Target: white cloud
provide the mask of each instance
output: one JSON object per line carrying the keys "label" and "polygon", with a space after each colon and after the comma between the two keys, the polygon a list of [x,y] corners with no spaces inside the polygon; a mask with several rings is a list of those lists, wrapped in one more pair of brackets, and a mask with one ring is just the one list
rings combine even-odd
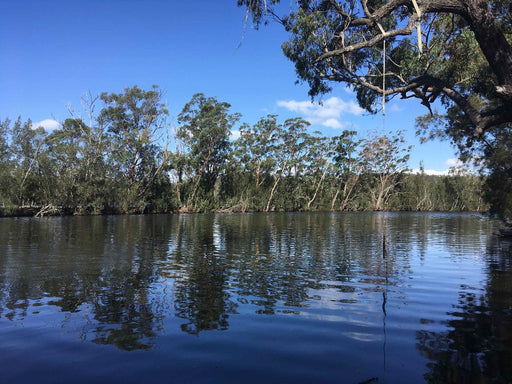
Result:
{"label": "white cloud", "polygon": [[35,129],[39,127],[43,127],[46,131],[52,131],[58,129],[62,128],[61,127],[60,123],[55,120],[51,119],[46,119],[39,122],[35,123],[32,124],[32,128]]}
{"label": "white cloud", "polygon": [[343,89],[346,93],[350,94],[354,94],[355,93],[351,86],[349,85],[345,86]]}
{"label": "white cloud", "polygon": [[240,131],[238,130],[231,130],[230,133],[230,139],[233,141],[238,140],[236,139],[240,138]]}
{"label": "white cloud", "polygon": [[[449,174],[449,170],[438,171],[434,170],[424,170],[424,173],[428,175],[442,176],[446,176]],[[412,174],[420,174],[422,170],[418,169],[414,169],[409,172]]]}
{"label": "white cloud", "polygon": [[392,103],[390,107],[390,111],[395,112],[402,112],[404,109],[395,103]]}
{"label": "white cloud", "polygon": [[[454,169],[463,169],[462,173],[476,174],[476,172],[473,168],[471,163],[464,163],[457,158],[449,158],[444,162],[444,166],[449,167],[443,171],[431,170],[424,170],[424,173],[428,175],[446,176],[454,174]],[[421,172],[420,169],[414,169],[409,172],[413,174],[418,174]]]}
{"label": "white cloud", "polygon": [[447,160],[446,160],[444,164],[449,167],[459,167],[465,165],[457,158],[451,158]]}
{"label": "white cloud", "polygon": [[327,119],[324,123],[323,121],[322,125],[333,128],[338,129],[339,129],[343,128],[344,125],[336,119],[332,118],[329,119]]}
{"label": "white cloud", "polygon": [[331,97],[322,103],[307,101],[301,101],[291,100],[287,101],[281,100],[277,102],[278,106],[300,114],[308,121],[313,124],[323,125],[327,127],[339,129],[344,127],[346,125],[340,120],[343,113],[344,114],[359,115],[363,113],[363,109],[354,101],[345,101],[336,97]]}

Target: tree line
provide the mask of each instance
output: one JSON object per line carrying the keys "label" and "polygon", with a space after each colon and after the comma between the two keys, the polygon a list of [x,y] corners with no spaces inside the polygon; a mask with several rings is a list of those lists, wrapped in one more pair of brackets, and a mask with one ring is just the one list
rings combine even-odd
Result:
{"label": "tree line", "polygon": [[[401,131],[384,134],[374,133],[363,140],[355,132],[346,130],[331,138],[308,130],[310,124],[301,118],[293,118],[280,122],[277,115],[266,115],[254,124],[239,124],[241,115],[230,111],[230,104],[202,94],[195,94],[177,117],[177,126],[171,129],[168,120],[169,112],[162,100],[162,91],[156,86],[149,90],[143,90],[135,86],[117,94],[103,93],[97,97],[87,96],[82,98],[84,117],[70,110],[71,115],[58,129],[47,132],[41,127],[35,127],[30,120],[0,120],[0,211],[2,215],[37,214],[100,214],[119,213],[291,211],[324,210],[338,211],[355,210],[476,211],[489,209],[484,200],[484,179],[461,169],[453,169],[449,176],[431,176],[422,171],[416,174],[408,173],[409,148]],[[240,136],[233,140],[230,136],[236,125]]]}

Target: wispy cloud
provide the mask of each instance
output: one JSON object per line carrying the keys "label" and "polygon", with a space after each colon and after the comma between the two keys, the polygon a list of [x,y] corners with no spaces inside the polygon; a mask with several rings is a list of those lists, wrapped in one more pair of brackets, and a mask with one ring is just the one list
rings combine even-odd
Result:
{"label": "wispy cloud", "polygon": [[[442,176],[446,176],[449,175],[449,170],[438,171],[436,170],[424,170],[423,172],[428,175]],[[418,169],[414,169],[410,171],[410,173],[415,174],[420,174],[422,170]]]}
{"label": "wispy cloud", "polygon": [[363,113],[363,109],[354,101],[345,101],[336,97],[332,97],[320,103],[314,103],[310,101],[282,100],[278,101],[277,105],[302,115],[302,117],[311,123],[321,125],[332,128],[339,129],[343,128],[346,125],[341,120],[341,116],[344,114],[359,115]]}
{"label": "wispy cloud", "polygon": [[458,158],[449,158],[451,159],[447,159],[444,164],[449,167],[459,167],[464,165],[463,161],[462,163]]}
{"label": "wispy cloud", "polygon": [[230,133],[230,140],[234,141],[238,139],[239,137],[240,139],[240,131],[238,130],[231,130]]}
{"label": "wispy cloud", "polygon": [[404,109],[402,107],[395,103],[393,103],[392,105],[391,103],[390,110],[393,112],[402,112]]}
{"label": "wispy cloud", "polygon": [[352,95],[356,93],[354,91],[351,87],[351,86],[348,85],[344,87],[343,90],[347,93]]}
{"label": "wispy cloud", "polygon": [[[446,176],[452,174],[454,169],[457,169],[461,167],[467,171],[471,173],[476,173],[471,163],[464,163],[457,158],[450,158],[443,162],[443,166],[449,167],[443,171],[431,170],[424,170],[424,173],[428,175]],[[409,172],[414,174],[418,174],[421,172],[420,169],[414,169]]]}
{"label": "wispy cloud", "polygon": [[39,122],[33,123],[31,128],[35,129],[39,127],[43,127],[46,131],[51,131],[62,128],[59,122],[55,120],[51,119],[46,119]]}

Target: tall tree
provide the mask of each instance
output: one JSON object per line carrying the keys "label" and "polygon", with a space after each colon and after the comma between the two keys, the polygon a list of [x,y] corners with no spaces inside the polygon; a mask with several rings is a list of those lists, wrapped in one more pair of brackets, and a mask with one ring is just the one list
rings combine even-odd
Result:
{"label": "tall tree", "polygon": [[367,184],[371,199],[371,205],[373,210],[378,211],[385,209],[386,202],[398,184],[403,173],[407,169],[410,147],[404,147],[405,141],[401,131],[393,135],[376,135],[362,142],[361,158],[364,167],[367,173]]}
{"label": "tall tree", "polygon": [[336,187],[333,197],[332,195],[330,210],[334,211],[339,197],[341,201],[339,206],[339,210],[344,211],[347,207],[357,183],[363,171],[363,167],[357,152],[359,141],[354,139],[356,132],[345,130],[339,135],[332,138],[332,154],[334,165],[334,175],[336,182]]}
{"label": "tall tree", "polygon": [[308,177],[311,181],[312,189],[312,194],[308,200],[306,208],[309,210],[317,198],[320,191],[323,186],[327,175],[333,164],[330,156],[332,153],[333,141],[329,138],[320,136],[320,132],[316,131],[314,135],[310,135],[307,139],[308,154],[307,155],[307,170],[306,172]]}
{"label": "tall tree", "polygon": [[112,150],[111,155],[119,170],[121,181],[125,188],[120,192],[124,198],[122,206],[125,213],[132,210],[143,211],[147,204],[144,199],[154,185],[155,179],[160,175],[169,159],[169,152],[161,149],[159,143],[166,133],[167,127],[166,119],[168,112],[166,106],[162,101],[162,92],[155,86],[150,91],[145,91],[135,86],[135,87],[125,89],[124,93],[116,94],[103,93],[100,98],[104,103],[104,107],[99,114],[98,123],[106,128],[110,134]]}
{"label": "tall tree", "polygon": [[55,190],[58,195],[57,199],[60,205],[73,208],[74,213],[80,214],[89,213],[98,214],[102,212],[106,205],[107,196],[110,191],[105,188],[109,171],[106,160],[107,156],[108,142],[102,129],[96,124],[89,126],[80,118],[70,118],[65,120],[61,128],[50,133],[46,140],[48,147],[48,155],[52,161],[53,169],[57,176],[55,184]]}
{"label": "tall tree", "polygon": [[270,154],[273,141],[277,139],[278,132],[277,115],[269,115],[262,118],[255,124],[252,127],[245,124],[240,127],[240,138],[236,141],[235,145],[237,152],[237,157],[244,165],[246,169],[254,174],[254,185],[257,190],[263,182],[263,174],[267,173],[272,161]]}
{"label": "tall tree", "polygon": [[9,142],[11,123],[10,119],[6,119],[0,122],[0,206],[12,205],[12,196],[11,192],[14,186],[12,175],[14,165],[11,160],[12,155],[9,146]]}
{"label": "tall tree", "polygon": [[492,135],[488,135],[486,142],[482,147],[481,153],[483,154],[484,164],[486,168],[490,170],[485,182],[486,199],[491,205],[493,211],[505,219],[512,219],[512,127],[505,127],[507,128],[493,130]]}
{"label": "tall tree", "polygon": [[179,127],[177,131],[177,137],[184,143],[188,150],[189,165],[193,171],[192,176],[194,180],[192,190],[187,203],[188,207],[195,208],[196,196],[200,183],[204,180],[208,190],[212,188],[226,160],[230,144],[229,139],[231,129],[241,116],[237,113],[229,114],[230,103],[220,102],[214,97],[207,97],[200,93],[194,95],[191,101],[185,105],[178,117]]}
{"label": "tall tree", "polygon": [[[271,172],[274,180],[264,211],[268,213],[271,209],[271,204],[275,196],[276,191],[279,184],[285,177],[292,177],[297,178],[301,175],[305,165],[305,161],[307,153],[307,148],[304,144],[307,137],[306,130],[310,123],[301,118],[291,118],[286,120],[283,124],[278,126],[278,134],[272,144],[271,153],[274,168]],[[288,190],[286,195],[290,196],[294,194],[292,191]]]}
{"label": "tall tree", "polygon": [[272,171],[275,159],[272,153],[273,149],[273,144],[280,134],[280,128],[278,124],[276,115],[269,115],[261,118],[256,124],[250,125],[245,123],[241,125],[239,129],[240,135],[234,142],[228,166],[232,180],[229,184],[233,186],[230,192],[238,194],[238,198],[232,201],[231,207],[238,206],[243,211],[248,209],[253,210],[262,210],[264,205],[263,201],[267,199],[267,188],[268,184],[272,178]]}
{"label": "tall tree", "polygon": [[449,171],[450,177],[446,179],[447,192],[452,196],[452,205],[451,210],[456,211],[480,211],[483,205],[482,197],[480,191],[482,191],[482,179],[466,168],[460,167],[452,167]]}
{"label": "tall tree", "polygon": [[23,123],[19,117],[12,126],[11,135],[11,143],[10,147],[15,166],[14,174],[16,187],[15,188],[15,200],[18,205],[38,205],[42,203],[43,193],[41,193],[40,183],[41,179],[37,177],[39,168],[39,161],[44,151],[46,132],[42,127],[38,127],[34,128],[30,119]]}

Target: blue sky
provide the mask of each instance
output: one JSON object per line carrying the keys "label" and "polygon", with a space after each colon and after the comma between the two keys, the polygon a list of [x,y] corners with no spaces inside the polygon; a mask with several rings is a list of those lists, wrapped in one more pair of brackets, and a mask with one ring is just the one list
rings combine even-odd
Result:
{"label": "blue sky", "polygon": [[[302,116],[312,123],[311,130],[318,130],[327,135],[337,135],[344,129],[355,129],[362,139],[373,131],[382,129],[382,115],[373,116],[360,112],[353,94],[342,84],[336,85],[332,93],[323,97],[323,106],[310,104],[305,84],[297,84],[293,64],[283,56],[280,46],[288,37],[278,25],[263,26],[257,32],[249,24],[244,34],[245,10],[236,6],[236,0],[157,1],[153,0],[54,0],[14,1],[0,0],[0,119],[21,117],[36,122],[47,120],[62,121],[70,116],[67,106],[80,111],[80,97],[85,93],[118,92],[135,85],[148,90],[154,83],[163,90],[172,116],[176,116],[195,93],[200,92],[231,104],[233,112],[242,113],[241,121],[252,124],[267,113],[278,114],[281,121],[289,117]],[[414,133],[414,117],[427,112],[417,101],[395,100],[386,105],[386,126],[388,130],[401,129],[407,132],[407,139],[413,147],[410,168],[418,168],[421,160],[427,170],[443,171],[455,164],[455,152],[447,143],[435,142],[420,144]]]}

